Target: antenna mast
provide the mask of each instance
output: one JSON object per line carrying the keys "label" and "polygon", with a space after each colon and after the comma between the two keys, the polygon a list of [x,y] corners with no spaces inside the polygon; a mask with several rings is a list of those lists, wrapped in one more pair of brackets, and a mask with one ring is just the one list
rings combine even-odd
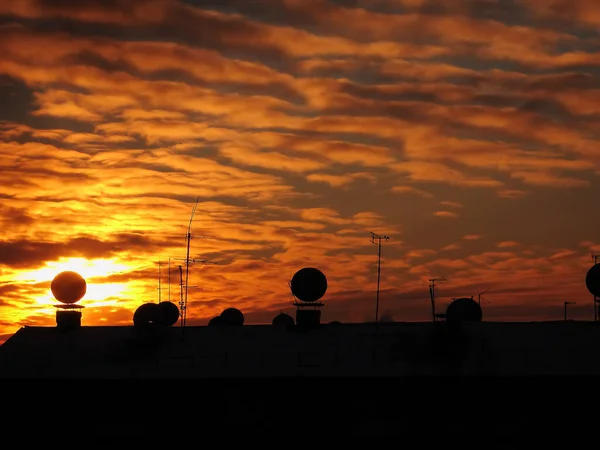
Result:
{"label": "antenna mast", "polygon": [[438,278],[434,278],[428,280],[430,281],[429,289],[431,301],[432,313],[432,319],[435,323],[436,320],[435,305],[435,291],[436,281],[442,282],[446,281],[446,278],[442,277]]}
{"label": "antenna mast", "polygon": [[485,293],[491,290],[491,288],[489,288],[483,291],[478,294],[478,303],[481,308],[481,299],[483,298],[485,302],[486,301],[485,297],[483,297],[482,297],[484,293]]}
{"label": "antenna mast", "polygon": [[160,304],[161,300],[161,263],[159,259],[158,264],[158,301]]}
{"label": "antenna mast", "polygon": [[178,267],[180,275],[180,301],[179,303],[180,307],[181,321],[181,325],[183,328],[184,320],[184,310],[185,306],[183,296],[183,274],[182,267],[180,264]]}
{"label": "antenna mast", "polygon": [[574,304],[577,302],[573,302],[565,301],[564,304],[564,321],[567,321],[567,306],[570,304]]}
{"label": "antenna mast", "polygon": [[197,198],[192,211],[188,227],[187,238],[186,261],[185,291],[185,296],[183,304],[182,327],[186,327],[187,311],[188,285],[189,273],[189,258],[191,235],[191,229],[193,218],[200,198]]}
{"label": "antenna mast", "polygon": [[376,298],[375,321],[377,325],[379,321],[379,297],[380,283],[381,261],[381,254],[382,240],[389,240],[389,236],[380,236],[374,233],[375,232],[371,232],[371,237],[370,242],[373,244],[378,245],[377,275],[377,285]]}

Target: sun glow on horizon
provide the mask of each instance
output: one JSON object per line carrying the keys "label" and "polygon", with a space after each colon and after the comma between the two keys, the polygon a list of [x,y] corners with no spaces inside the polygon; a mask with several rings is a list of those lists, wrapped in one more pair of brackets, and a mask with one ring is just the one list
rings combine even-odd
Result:
{"label": "sun glow on horizon", "polygon": [[[26,283],[38,283],[49,282],[62,271],[73,271],[79,273],[86,281],[91,278],[105,277],[131,270],[131,267],[112,259],[98,259],[88,260],[84,258],[62,258],[57,261],[49,261],[41,268],[29,271],[20,272],[14,276],[14,280]],[[88,282],[86,293],[81,302],[91,303],[95,306],[112,306],[116,304],[117,298],[122,296],[132,289],[128,282],[93,283]],[[58,303],[49,289],[46,295],[35,296],[35,302],[39,305],[52,305]]]}
{"label": "sun glow on horizon", "polygon": [[78,273],[85,279],[96,277],[104,277],[133,269],[129,266],[118,262],[113,259],[98,259],[88,260],[84,258],[61,258],[57,261],[47,261],[42,268],[29,271],[23,271],[16,275],[15,279],[19,281],[39,283],[46,281],[50,281],[59,273],[65,271],[73,271]]}

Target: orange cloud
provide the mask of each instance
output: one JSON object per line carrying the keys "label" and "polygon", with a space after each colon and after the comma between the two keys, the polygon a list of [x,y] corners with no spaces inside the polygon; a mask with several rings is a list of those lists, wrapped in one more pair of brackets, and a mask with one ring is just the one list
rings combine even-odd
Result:
{"label": "orange cloud", "polygon": [[183,1],[118,2],[26,0],[0,3],[0,12],[7,20],[0,27],[0,260],[0,335],[5,336],[24,324],[53,324],[49,285],[52,272],[68,266],[89,271],[93,289],[86,301],[85,324],[130,324],[133,311],[143,301],[156,301],[159,259],[165,295],[176,300],[181,260],[192,204],[201,198],[193,226],[192,254],[215,264],[194,264],[191,270],[189,315],[193,324],[202,324],[228,306],[242,308],[250,323],[267,322],[281,309],[292,313],[288,280],[295,270],[307,265],[320,266],[330,280],[323,320],[372,320],[371,302],[377,281],[377,249],[369,240],[371,231],[391,237],[384,243],[381,299],[388,312],[403,320],[429,320],[428,279],[447,276],[439,288],[440,309],[456,296],[471,296],[492,286],[493,302],[485,307],[485,317],[494,320],[556,319],[566,298],[578,300],[577,318],[589,319],[590,295],[581,281],[600,242],[593,207],[600,169],[597,157],[599,86],[593,72],[598,60],[593,2],[529,1],[510,5],[498,2],[409,0],[344,2],[318,0],[270,2],[268,9],[248,7],[244,2],[214,2],[210,9]]}
{"label": "orange cloud", "polygon": [[502,248],[509,248],[514,247],[519,245],[519,243],[515,241],[502,241],[504,242],[499,242],[497,245],[497,247]]}
{"label": "orange cloud", "polygon": [[447,211],[437,211],[433,214],[438,217],[455,218],[459,216],[454,212],[448,211]]}

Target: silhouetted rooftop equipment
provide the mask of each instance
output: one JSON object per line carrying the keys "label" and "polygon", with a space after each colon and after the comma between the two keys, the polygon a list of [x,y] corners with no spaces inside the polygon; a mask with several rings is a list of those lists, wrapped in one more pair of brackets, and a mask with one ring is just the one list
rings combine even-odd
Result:
{"label": "silhouetted rooftop equipment", "polygon": [[164,326],[172,326],[176,324],[179,319],[180,313],[179,309],[175,303],[168,301],[163,301],[158,303],[157,316],[158,314],[157,321]]}
{"label": "silhouetted rooftop equipment", "polygon": [[80,310],[85,307],[79,305],[55,305],[55,307],[59,308],[56,313],[56,319],[57,327],[63,329],[70,329],[79,328],[81,325],[81,320],[82,314]]}
{"label": "silhouetted rooftop equipment", "polygon": [[471,298],[457,298],[448,305],[446,312],[446,320],[449,322],[458,322],[471,321],[480,322],[482,319],[482,310],[478,302]]}
{"label": "silhouetted rooftop equipment", "polygon": [[223,320],[221,316],[216,316],[209,320],[208,325],[209,326],[221,326],[223,322]]}
{"label": "silhouetted rooftop equipment", "polygon": [[328,325],[335,326],[337,326],[343,324],[339,321],[332,321],[328,323]]}
{"label": "silhouetted rooftop equipment", "polygon": [[87,284],[84,278],[78,273],[71,271],[64,271],[55,276],[51,283],[50,289],[53,295],[61,304],[54,306],[57,308],[56,315],[57,328],[68,329],[77,328],[81,326],[81,310],[85,307],[75,304],[85,296],[87,289]]}
{"label": "silhouetted rooftop equipment", "polygon": [[296,325],[303,328],[314,328],[320,325],[321,312],[319,308],[324,305],[317,300],[320,300],[326,292],[328,286],[326,276],[318,269],[310,267],[306,267],[296,272],[290,282],[290,288],[295,298],[301,300],[301,302],[295,302],[296,310]]}
{"label": "silhouetted rooftop equipment", "polygon": [[293,327],[295,324],[293,317],[285,313],[281,313],[274,317],[272,321],[272,325],[280,327]]}
{"label": "silhouetted rooftop equipment", "polygon": [[380,284],[381,262],[381,258],[382,240],[385,241],[389,240],[389,236],[380,236],[373,232],[369,232],[371,233],[371,238],[370,243],[378,245],[377,273],[377,280],[376,301],[375,318],[375,322],[378,323],[379,321],[379,300]]}
{"label": "silhouetted rooftop equipment", "polygon": [[133,319],[135,327],[158,326],[168,327],[175,324],[179,318],[179,308],[174,303],[167,301],[157,303],[145,303],[139,306],[134,313]]}
{"label": "silhouetted rooftop equipment", "polygon": [[243,313],[239,310],[235,308],[228,308],[223,310],[220,316],[221,320],[220,324],[228,326],[242,326],[244,322],[244,317]]}
{"label": "silhouetted rooftop equipment", "polygon": [[133,318],[134,326],[139,327],[144,327],[149,326],[154,324],[158,316],[158,305],[154,303],[144,303],[138,307],[134,313]]}
{"label": "silhouetted rooftop equipment", "polygon": [[600,296],[600,264],[594,264],[588,271],[586,275],[585,281],[586,287],[591,294],[598,297]]}
{"label": "silhouetted rooftop equipment", "polygon": [[439,318],[443,318],[438,314],[436,313],[435,302],[435,292],[436,282],[442,282],[442,283],[446,281],[446,277],[441,277],[439,278],[433,278],[428,280],[430,281],[429,288],[430,298],[431,302],[432,314],[432,319],[434,322]]}
{"label": "silhouetted rooftop equipment", "polygon": [[593,296],[594,317],[593,321],[597,321],[598,317],[598,298],[600,295],[600,264],[598,264],[598,259],[600,256],[592,253],[592,257],[594,264],[588,271],[586,275],[585,283],[588,290]]}
{"label": "silhouetted rooftop equipment", "polygon": [[323,297],[328,287],[325,275],[318,269],[310,267],[306,267],[296,272],[291,280],[290,287],[292,292],[295,297],[304,302],[314,303]]}
{"label": "silhouetted rooftop equipment", "polygon": [[321,312],[319,309],[303,309],[300,305],[296,312],[296,323],[299,327],[307,329],[317,328],[320,324]]}

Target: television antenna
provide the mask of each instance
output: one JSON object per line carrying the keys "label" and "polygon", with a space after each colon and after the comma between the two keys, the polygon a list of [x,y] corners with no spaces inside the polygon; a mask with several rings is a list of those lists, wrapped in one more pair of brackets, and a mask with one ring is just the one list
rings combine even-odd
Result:
{"label": "television antenna", "polygon": [[[189,278],[189,266],[199,263],[203,264],[212,265],[217,265],[218,263],[198,258],[181,258],[171,257],[170,259],[177,261],[184,261],[186,264],[186,271],[185,284],[181,278],[180,282],[183,291],[183,295],[180,300],[181,318],[181,326],[184,327],[186,326],[187,314],[187,308],[188,288],[193,287],[199,287],[197,286],[189,286],[188,282]],[[183,266],[179,265],[180,272]]]}
{"label": "television antenna", "polygon": [[429,279],[430,284],[429,285],[429,290],[431,302],[432,312],[432,319],[435,323],[437,317],[435,311],[435,292],[436,282],[440,283],[440,284],[445,282],[448,280],[444,277],[437,277],[439,278],[435,278]]}
{"label": "television antenna", "polygon": [[[192,236],[191,233],[191,229],[193,220],[199,201],[199,197],[198,197],[193,207],[189,222],[188,229],[186,237],[186,252],[185,265],[186,269],[185,278],[185,294],[183,300],[183,314],[181,323],[182,327],[186,327],[187,313],[188,284],[189,278],[189,268],[191,260],[189,255],[190,251],[190,245]],[[202,236],[207,239],[211,239],[210,237]]]}
{"label": "television antenna", "polygon": [[487,304],[492,303],[482,295],[491,290],[491,288],[489,288],[487,289],[477,294],[478,298],[478,303],[480,307],[481,305],[481,300],[485,301],[484,302],[484,304]]}
{"label": "television antenna", "polygon": [[381,236],[371,231],[371,237],[370,242],[378,246],[377,272],[377,284],[376,297],[375,320],[377,325],[379,321],[379,298],[380,284],[381,262],[381,256],[382,240],[386,241],[390,239],[388,236]]}
{"label": "television antenna", "polygon": [[[172,282],[171,281],[171,260],[183,261],[187,261],[186,260],[185,258],[181,258],[169,257],[168,260],[168,300],[171,301],[171,290],[170,290]],[[190,263],[194,263],[201,262],[207,264],[216,264],[218,263],[210,262],[205,260],[199,259],[192,259],[191,258]],[[206,238],[209,239],[213,239],[211,238]]]}
{"label": "television antenna", "polygon": [[[181,322],[183,328],[183,322],[185,315],[185,311],[187,307],[187,305],[184,300],[184,290],[183,273],[183,269],[182,265],[178,265],[178,269],[180,276],[180,284],[179,282],[180,290],[180,302],[179,302]],[[190,287],[199,287],[197,286],[186,286],[186,289]]]}
{"label": "television antenna", "polygon": [[158,264],[158,288],[157,286],[158,294],[158,302],[159,304],[162,300],[161,298],[162,290],[165,289],[161,284],[161,269],[162,263],[159,259]]}
{"label": "television antenna", "polygon": [[186,308],[187,304],[188,290],[189,268],[190,263],[189,258],[190,247],[191,235],[191,228],[194,215],[199,201],[199,197],[198,197],[193,207],[189,222],[188,229],[186,237],[186,258],[185,263],[186,267],[185,282],[185,287],[184,308],[182,318],[182,326],[185,327],[186,323],[187,313]]}

